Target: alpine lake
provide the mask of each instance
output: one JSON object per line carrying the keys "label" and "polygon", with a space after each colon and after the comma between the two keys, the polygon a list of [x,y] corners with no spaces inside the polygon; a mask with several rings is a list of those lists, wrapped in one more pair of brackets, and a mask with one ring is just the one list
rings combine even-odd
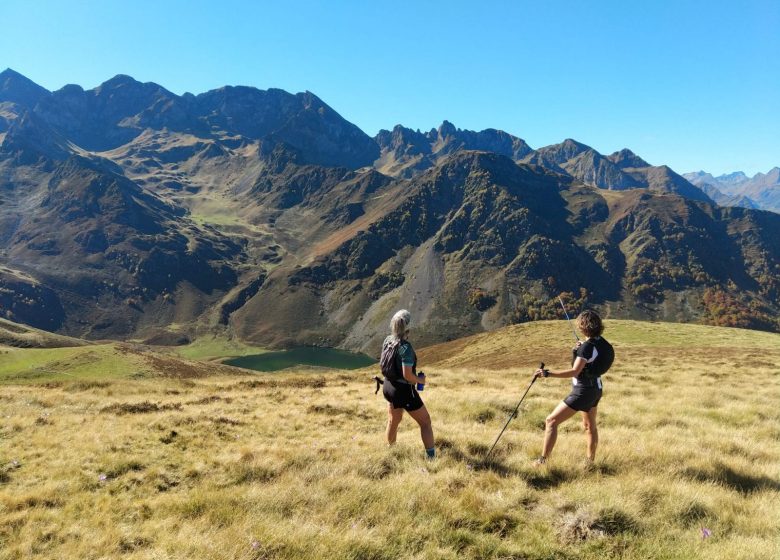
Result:
{"label": "alpine lake", "polygon": [[338,349],[318,347],[295,347],[288,350],[276,351],[233,358],[224,361],[225,364],[264,372],[271,372],[297,366],[310,366],[337,369],[356,369],[376,364],[377,360],[361,353],[355,353]]}

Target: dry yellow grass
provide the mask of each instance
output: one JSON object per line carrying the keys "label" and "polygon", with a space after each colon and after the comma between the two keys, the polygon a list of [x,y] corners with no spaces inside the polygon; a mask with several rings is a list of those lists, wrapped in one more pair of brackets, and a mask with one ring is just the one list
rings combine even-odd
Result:
{"label": "dry yellow grass", "polygon": [[33,558],[223,559],[296,558],[578,558],[777,559],[780,524],[780,336],[697,326],[609,321],[607,334],[619,354],[608,376],[600,412],[601,443],[595,469],[583,467],[584,439],[574,419],[563,426],[551,465],[536,471],[528,462],[540,451],[543,419],[568,390],[565,380],[537,381],[497,448],[495,462],[486,466],[481,460],[527,385],[532,368],[542,359],[555,368],[567,363],[570,332],[562,321],[519,326],[419,352],[431,385],[423,393],[434,422],[440,456],[426,462],[414,423],[405,418],[394,449],[384,445],[385,402],[373,393],[369,372],[299,371],[268,375],[219,375],[195,378],[153,377],[177,362],[146,360],[146,378],[58,378],[37,384],[3,385],[0,400],[0,559]]}

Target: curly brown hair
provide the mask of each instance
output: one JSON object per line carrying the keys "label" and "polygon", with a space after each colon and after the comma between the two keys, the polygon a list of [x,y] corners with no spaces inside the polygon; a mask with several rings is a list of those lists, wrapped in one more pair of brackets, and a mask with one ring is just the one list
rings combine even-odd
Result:
{"label": "curly brown hair", "polygon": [[601,335],[604,331],[604,327],[600,317],[594,310],[584,310],[577,318],[577,326],[587,337],[596,337]]}

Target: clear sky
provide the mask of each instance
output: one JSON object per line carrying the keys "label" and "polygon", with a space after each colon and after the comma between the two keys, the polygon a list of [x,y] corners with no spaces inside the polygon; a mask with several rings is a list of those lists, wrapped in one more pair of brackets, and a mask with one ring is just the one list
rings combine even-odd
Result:
{"label": "clear sky", "polygon": [[523,138],[535,149],[571,137],[607,154],[627,146],[654,165],[667,164],[679,172],[703,169],[718,174],[741,169],[750,174],[780,165],[780,0],[708,1],[667,0],[637,1],[358,0],[354,1],[116,0],[89,1],[1,0],[0,69],[10,67],[52,91],[72,82],[89,89],[120,73],[160,84],[176,93],[199,93],[224,85],[251,85],[262,89],[276,87],[293,92],[310,90],[370,135],[398,124],[425,130],[438,126],[444,118],[466,129],[500,128]]}

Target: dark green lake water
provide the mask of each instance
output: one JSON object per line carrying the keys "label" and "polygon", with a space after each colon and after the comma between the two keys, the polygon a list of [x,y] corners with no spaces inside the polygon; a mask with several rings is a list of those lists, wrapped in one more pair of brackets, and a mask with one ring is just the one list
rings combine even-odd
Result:
{"label": "dark green lake water", "polygon": [[307,347],[297,347],[289,350],[270,352],[262,354],[251,355],[225,360],[225,364],[266,372],[279,370],[295,366],[303,365],[324,367],[338,369],[355,369],[378,363],[377,361],[364,354],[329,348]]}

